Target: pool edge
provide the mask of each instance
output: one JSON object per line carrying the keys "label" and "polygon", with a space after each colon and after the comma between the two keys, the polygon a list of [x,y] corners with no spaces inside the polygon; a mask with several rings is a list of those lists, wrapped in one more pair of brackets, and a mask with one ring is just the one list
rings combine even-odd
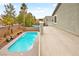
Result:
{"label": "pool edge", "polygon": [[[8,56],[12,55],[13,57],[14,54],[17,55],[15,54],[20,55],[16,52],[17,53],[13,53],[11,54],[8,50],[9,47],[17,41],[15,40],[19,40],[17,39],[25,33],[24,31],[22,34],[21,34],[11,42],[9,43],[0,50],[0,53],[3,53],[1,55],[5,56],[9,55]],[[39,36],[40,38],[39,33],[39,31],[38,34],[36,38],[36,40],[40,41],[39,40]],[[26,31],[29,32],[36,32],[38,31]]]}

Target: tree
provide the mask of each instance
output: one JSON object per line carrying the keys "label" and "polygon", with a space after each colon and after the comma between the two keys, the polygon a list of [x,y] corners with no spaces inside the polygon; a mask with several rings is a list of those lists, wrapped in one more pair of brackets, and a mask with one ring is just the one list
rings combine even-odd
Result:
{"label": "tree", "polygon": [[27,5],[24,3],[23,2],[20,8],[21,10],[18,16],[17,17],[17,21],[18,23],[23,25],[24,26],[28,26],[29,27],[33,25],[33,23],[34,25],[36,20],[35,17],[31,14],[33,13],[27,13]]}
{"label": "tree", "polygon": [[5,12],[4,10],[5,16],[9,16],[13,18],[15,18],[15,10],[14,6],[10,3],[8,5],[4,5],[5,7]]}
{"label": "tree", "polygon": [[2,15],[3,19],[3,23],[6,25],[13,25],[15,22],[15,11],[13,6],[10,2],[8,5],[4,5],[5,7],[4,15]]}
{"label": "tree", "polygon": [[29,26],[29,27],[33,25],[34,23],[35,25],[35,20],[36,20],[34,16],[33,17],[32,13],[28,13],[25,20],[25,26]]}
{"label": "tree", "polygon": [[21,9],[20,13],[24,13],[25,15],[27,13],[27,9],[28,9],[26,4],[24,3],[23,2],[20,8]]}
{"label": "tree", "polygon": [[16,19],[18,24],[23,24],[24,14],[20,13],[17,17],[17,19]]}
{"label": "tree", "polygon": [[[15,12],[14,7],[10,2],[8,5],[4,5],[5,7],[4,15],[2,15],[3,19],[3,21],[2,21],[5,25],[9,25],[8,30],[10,30],[10,24],[12,26],[15,22]],[[12,32],[12,29],[11,30]]]}
{"label": "tree", "polygon": [[22,3],[21,9],[24,10],[28,9],[25,3]]}
{"label": "tree", "polygon": [[33,17],[32,24],[36,24],[36,19],[34,15]]}
{"label": "tree", "polygon": [[9,16],[5,16],[4,18],[5,19],[1,21],[6,25],[13,25],[15,23],[14,19]]}
{"label": "tree", "polygon": [[17,17],[17,22],[22,25],[26,24],[25,23],[24,19],[25,21],[25,18],[26,14],[27,16],[27,12],[26,8],[27,10],[27,5],[24,3],[22,3],[20,8],[20,12],[18,16]]}
{"label": "tree", "polygon": [[29,26],[28,27],[32,26],[32,14],[30,13],[29,12],[25,18],[25,26]]}

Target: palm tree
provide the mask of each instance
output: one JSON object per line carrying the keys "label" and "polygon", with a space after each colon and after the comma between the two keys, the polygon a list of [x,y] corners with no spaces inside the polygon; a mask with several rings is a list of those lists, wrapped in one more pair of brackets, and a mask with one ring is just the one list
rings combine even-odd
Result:
{"label": "palm tree", "polygon": [[24,14],[24,18],[23,16],[24,20],[24,27],[25,25],[25,17],[27,13],[27,9],[28,9],[26,4],[24,3],[22,3],[22,5],[20,9],[21,9],[21,13]]}
{"label": "palm tree", "polygon": [[21,13],[27,13],[27,9],[28,9],[26,4],[24,3],[22,3],[21,7],[20,10],[21,8]]}

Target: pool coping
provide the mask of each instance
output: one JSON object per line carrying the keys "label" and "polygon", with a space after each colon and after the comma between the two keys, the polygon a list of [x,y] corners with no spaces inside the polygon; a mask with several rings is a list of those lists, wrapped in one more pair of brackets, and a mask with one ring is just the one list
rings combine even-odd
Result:
{"label": "pool coping", "polygon": [[[26,32],[24,32],[21,34],[9,43],[3,47],[0,51],[0,55],[4,55],[2,56],[6,55],[4,56],[11,55],[24,55],[22,54],[27,52],[29,51],[24,52],[20,53],[22,52],[15,52],[13,53],[12,51],[12,53],[8,51],[8,48],[18,40],[18,38],[19,38]],[[29,32],[38,32],[38,34],[36,38],[36,41],[38,39],[39,41],[39,35],[40,35],[38,31],[26,31]],[[32,47],[32,49],[34,45],[33,43]]]}

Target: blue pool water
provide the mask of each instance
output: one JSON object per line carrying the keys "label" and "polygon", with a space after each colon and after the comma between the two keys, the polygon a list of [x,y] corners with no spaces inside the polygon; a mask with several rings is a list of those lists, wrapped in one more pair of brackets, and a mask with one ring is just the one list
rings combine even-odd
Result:
{"label": "blue pool water", "polygon": [[8,49],[9,52],[25,52],[29,50],[29,48],[30,50],[35,41],[37,36],[38,32],[25,32],[16,42],[11,45]]}

